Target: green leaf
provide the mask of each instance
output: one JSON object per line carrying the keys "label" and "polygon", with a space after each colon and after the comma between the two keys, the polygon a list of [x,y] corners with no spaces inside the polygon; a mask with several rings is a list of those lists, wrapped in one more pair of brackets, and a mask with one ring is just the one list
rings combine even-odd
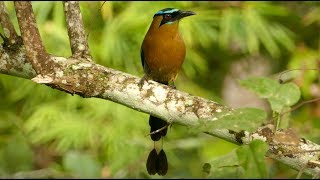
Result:
{"label": "green leaf", "polygon": [[210,162],[211,168],[211,173],[209,178],[268,178],[268,173],[265,162],[265,154],[268,149],[268,145],[264,142],[260,140],[254,140],[248,145],[244,145],[235,150],[230,153],[223,156],[217,158]]}
{"label": "green leaf", "polygon": [[289,107],[293,105],[299,101],[301,93],[300,95],[300,92],[299,87],[293,83],[285,83],[287,84],[280,85],[279,90],[271,97],[267,100],[270,102],[272,110],[277,111],[275,112],[281,113],[285,107]]}
{"label": "green leaf", "polygon": [[223,16],[221,17],[220,26],[221,31],[219,37],[219,43],[221,47],[226,48],[230,39],[232,28],[232,24],[234,21],[234,11],[230,9],[223,11]]}
{"label": "green leaf", "polygon": [[234,150],[229,153],[225,155],[219,157],[210,162],[210,163],[212,166],[212,168],[219,168],[229,166],[238,166],[240,165],[238,161],[238,156],[237,158],[236,150],[235,152]]}
{"label": "green leaf", "polygon": [[237,155],[235,150],[230,153],[223,156],[217,158],[210,162],[211,166],[211,173],[209,177],[210,178],[218,178],[216,179],[223,178],[243,178],[244,176],[244,169],[240,166]]}
{"label": "green leaf", "polygon": [[244,167],[245,173],[245,178],[268,178],[268,172],[266,166],[265,159],[265,155],[268,149],[268,145],[264,142],[260,140],[254,140],[248,145],[243,146],[238,149],[237,150],[237,154],[240,166]]}
{"label": "green leaf", "polygon": [[240,166],[224,166],[226,167],[216,168],[212,170],[212,175],[209,177],[212,178],[218,179],[223,178],[242,178],[244,175],[244,171],[242,167]]}
{"label": "green leaf", "polygon": [[69,171],[76,177],[87,178],[96,178],[100,177],[100,173],[101,167],[100,163],[92,157],[88,155],[77,152],[68,152],[64,157],[63,162],[63,166]]}
{"label": "green leaf", "polygon": [[288,50],[292,51],[295,47],[295,45],[293,39],[290,37],[295,35],[288,29],[284,26],[280,25],[282,24],[277,24],[273,23],[272,26],[272,28],[270,28],[270,31],[275,40],[276,41],[280,44],[282,45]]}
{"label": "green leaf", "polygon": [[279,97],[283,102],[286,106],[291,106],[295,104],[299,101],[301,93],[300,95],[300,91],[299,88],[296,84],[292,83],[287,83],[282,85],[281,86],[279,91]]}
{"label": "green leaf", "polygon": [[231,112],[221,113],[214,117],[214,118],[218,119],[207,124],[210,128],[219,129],[227,129],[237,131],[245,130],[251,132],[257,129],[266,118],[266,113],[262,110],[254,108],[239,108]]}
{"label": "green leaf", "polygon": [[278,112],[279,114],[282,110],[284,106],[283,102],[282,101],[282,100],[277,97],[270,97],[268,100],[271,106],[271,108],[272,110]]}
{"label": "green leaf", "polygon": [[274,95],[278,88],[280,86],[278,82],[269,78],[259,77],[253,77],[243,80],[241,80],[239,81],[240,85],[252,91],[262,98],[268,98]]}
{"label": "green leaf", "polygon": [[301,94],[298,86],[293,83],[280,84],[275,80],[269,78],[259,77],[253,77],[245,80],[241,80],[239,81],[240,85],[252,91],[262,98],[268,98],[268,100],[271,106],[272,110],[273,110],[280,113],[285,107],[289,107],[293,105],[299,101],[300,97]]}

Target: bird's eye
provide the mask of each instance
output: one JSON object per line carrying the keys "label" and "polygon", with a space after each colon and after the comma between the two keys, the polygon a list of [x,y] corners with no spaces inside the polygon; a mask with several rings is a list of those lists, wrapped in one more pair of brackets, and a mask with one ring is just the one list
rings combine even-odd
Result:
{"label": "bird's eye", "polygon": [[165,13],[164,18],[167,20],[171,19],[171,15],[170,14],[166,14]]}

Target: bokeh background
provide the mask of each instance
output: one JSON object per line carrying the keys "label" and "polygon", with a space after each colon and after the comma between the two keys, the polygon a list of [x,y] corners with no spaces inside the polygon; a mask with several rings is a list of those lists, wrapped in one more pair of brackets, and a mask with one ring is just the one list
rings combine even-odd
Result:
{"label": "bokeh background", "polygon": [[[180,23],[180,31],[185,41],[187,49],[186,59],[175,83],[178,89],[199,96],[233,107],[258,107],[270,112],[269,104],[238,85],[238,80],[253,76],[266,76],[276,78],[279,72],[292,68],[320,68],[320,2],[239,2],[235,1],[211,2],[107,2],[100,8],[103,2],[96,2],[80,2],[83,19],[88,36],[90,49],[96,63],[141,77],[143,76],[140,58],[140,46],[154,14],[159,10],[169,7],[195,11],[197,15],[183,19]],[[0,177],[44,177],[109,178],[153,178],[146,172],[145,163],[148,155],[154,144],[147,135],[149,131],[148,115],[128,108],[110,101],[92,98],[86,99],[55,90],[43,85],[38,85],[31,81],[11,76],[0,74]],[[165,178],[203,178],[202,165],[211,161],[234,150],[238,146],[217,138],[198,132],[192,128],[174,124],[170,129],[163,145],[169,161],[169,171]],[[32,2],[40,32],[47,51],[52,54],[67,57],[71,55],[62,2]],[[290,126],[302,136],[320,144],[320,102],[315,102],[306,105],[293,112]],[[288,73],[284,76],[298,85],[302,91],[301,101],[320,97],[318,70],[301,70]],[[269,178],[295,178],[298,172],[284,165],[267,158]],[[19,33],[13,2],[5,2],[14,25]]]}

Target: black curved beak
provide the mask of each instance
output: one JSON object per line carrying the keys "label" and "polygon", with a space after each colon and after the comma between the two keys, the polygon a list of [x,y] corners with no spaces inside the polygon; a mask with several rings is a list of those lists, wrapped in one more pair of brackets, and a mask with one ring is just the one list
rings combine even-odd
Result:
{"label": "black curved beak", "polygon": [[179,17],[178,19],[181,19],[188,16],[195,15],[196,15],[196,13],[192,11],[184,11],[180,10]]}

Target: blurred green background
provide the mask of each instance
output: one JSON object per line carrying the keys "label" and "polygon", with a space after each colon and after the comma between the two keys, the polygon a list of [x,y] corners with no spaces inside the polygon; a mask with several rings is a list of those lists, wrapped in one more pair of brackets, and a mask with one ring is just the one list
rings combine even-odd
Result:
{"label": "blurred green background", "polygon": [[[106,2],[100,11],[101,2],[80,2],[82,14],[89,41],[90,50],[96,63],[141,77],[143,76],[140,58],[140,46],[154,14],[159,10],[169,7],[195,11],[197,15],[183,19],[180,23],[180,31],[185,41],[187,49],[186,60],[175,83],[178,89],[199,96],[233,107],[255,106],[269,111],[269,104],[237,86],[237,80],[252,76],[271,76],[289,68],[320,68],[320,2],[250,2],[226,1],[224,2]],[[0,74],[0,177],[44,177],[109,178],[157,178],[161,176],[149,176],[144,165],[148,155],[154,144],[147,135],[149,131],[148,115],[109,101],[98,99],[87,99],[67,94],[43,85],[38,85],[31,81],[11,76]],[[173,125],[163,143],[169,162],[169,171],[165,178],[205,178],[202,168],[203,164],[234,151],[238,146],[225,141],[196,131],[188,127]],[[71,53],[65,23],[62,2],[32,2],[41,36],[48,52],[55,55],[69,57]],[[302,136],[320,144],[320,102],[305,105],[293,112],[290,126]],[[301,101],[320,97],[319,78],[318,71],[291,71],[285,75],[300,87],[302,94]],[[267,158],[266,162],[270,178],[294,178],[298,173],[284,165]],[[14,25],[19,33],[13,2],[5,2]],[[222,178],[228,178],[227,174]]]}

